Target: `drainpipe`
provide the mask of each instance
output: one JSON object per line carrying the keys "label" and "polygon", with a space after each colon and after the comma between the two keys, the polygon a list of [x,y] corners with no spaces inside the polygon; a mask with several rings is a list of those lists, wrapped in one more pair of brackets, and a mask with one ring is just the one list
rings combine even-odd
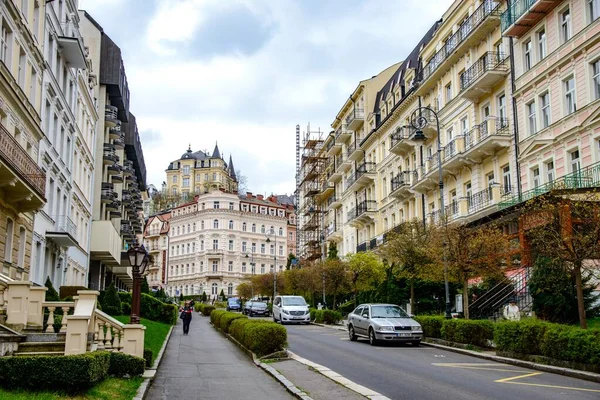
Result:
{"label": "drainpipe", "polygon": [[514,147],[515,157],[516,173],[517,192],[520,199],[522,191],[521,185],[521,174],[519,158],[520,153],[519,144],[518,124],[517,115],[517,103],[514,97],[514,93],[516,89],[515,79],[514,62],[514,48],[513,37],[509,37],[509,42],[510,71],[511,81],[511,93],[513,113],[514,139]]}

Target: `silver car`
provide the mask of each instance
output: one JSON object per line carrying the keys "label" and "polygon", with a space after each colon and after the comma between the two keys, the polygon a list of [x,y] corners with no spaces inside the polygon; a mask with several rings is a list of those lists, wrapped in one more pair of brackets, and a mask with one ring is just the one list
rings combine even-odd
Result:
{"label": "silver car", "polygon": [[415,346],[419,346],[423,335],[422,328],[419,323],[412,319],[401,307],[391,304],[361,304],[352,312],[348,316],[348,332],[350,341],[356,341],[358,337],[364,337],[368,338],[371,345],[375,345],[381,341],[409,342]]}

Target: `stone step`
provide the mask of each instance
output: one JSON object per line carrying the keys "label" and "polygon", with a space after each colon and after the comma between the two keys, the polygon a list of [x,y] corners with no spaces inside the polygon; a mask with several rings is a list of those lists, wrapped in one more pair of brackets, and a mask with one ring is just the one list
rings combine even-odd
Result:
{"label": "stone step", "polygon": [[60,342],[64,343],[66,339],[66,333],[31,333],[26,335],[25,342]]}
{"label": "stone step", "polygon": [[18,347],[18,353],[26,353],[49,352],[64,352],[65,348],[65,342],[21,342]]}
{"label": "stone step", "polygon": [[38,352],[16,352],[12,355],[17,357],[20,356],[57,356],[64,355],[64,351],[42,351]]}

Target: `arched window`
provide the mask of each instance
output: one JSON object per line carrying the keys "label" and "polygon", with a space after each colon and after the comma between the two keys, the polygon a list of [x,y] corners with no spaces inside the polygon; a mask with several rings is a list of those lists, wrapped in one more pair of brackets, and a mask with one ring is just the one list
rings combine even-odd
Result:
{"label": "arched window", "polygon": [[281,226],[279,229],[279,236],[283,236],[283,229]]}
{"label": "arched window", "polygon": [[275,232],[276,232],[274,227],[272,226],[271,225],[269,232],[267,233],[271,234],[275,234]]}
{"label": "arched window", "polygon": [[219,227],[219,222],[216,218],[213,222],[213,227],[214,229],[218,229]]}
{"label": "arched window", "polygon": [[190,228],[190,224],[188,224],[187,227],[187,233],[190,233],[191,232]]}
{"label": "arched window", "polygon": [[233,284],[231,283],[229,283],[228,286],[227,294],[230,296],[234,295],[233,294]]}
{"label": "arched window", "polygon": [[195,253],[195,242],[193,242],[192,245],[192,253]]}
{"label": "arched window", "polygon": [[178,225],[177,230],[177,235],[180,235],[180,228]]}
{"label": "arched window", "polygon": [[186,253],[189,254],[190,252],[190,245],[188,242],[187,246],[187,250]]}
{"label": "arched window", "polygon": [[262,225],[261,228],[261,233],[263,233],[264,235],[265,231],[265,225]]}
{"label": "arched window", "polygon": [[218,285],[217,283],[213,283],[211,286],[211,294],[215,296],[218,294]]}
{"label": "arched window", "polygon": [[193,232],[197,231],[196,230],[196,223],[194,222],[192,226],[193,226]]}
{"label": "arched window", "polygon": [[231,219],[229,222],[229,229],[232,230],[234,229],[234,223]]}
{"label": "arched window", "polygon": [[256,224],[253,223],[252,226],[252,232],[255,233],[256,231]]}
{"label": "arched window", "polygon": [[201,228],[203,231],[204,227],[204,222],[202,219],[201,224]]}
{"label": "arched window", "polygon": [[244,222],[242,225],[242,230],[245,232],[247,229],[247,224]]}

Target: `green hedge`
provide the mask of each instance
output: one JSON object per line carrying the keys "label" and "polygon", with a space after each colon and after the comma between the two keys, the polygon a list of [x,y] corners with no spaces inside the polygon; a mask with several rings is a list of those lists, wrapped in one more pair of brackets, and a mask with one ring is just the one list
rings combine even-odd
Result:
{"label": "green hedge", "polygon": [[[270,321],[249,319],[239,314],[220,310],[214,310],[211,314],[211,321],[215,327],[219,328],[233,337],[248,349],[260,357],[283,350],[287,343],[287,330],[282,326]],[[222,329],[225,325],[227,330]]]}
{"label": "green hedge", "polygon": [[32,389],[61,389],[69,391],[77,391],[86,389],[105,379],[108,375],[111,362],[111,352],[97,351],[79,355],[55,356],[34,356],[0,357],[0,385],[11,389],[15,388]]}
{"label": "green hedge", "polygon": [[445,320],[445,316],[417,316],[413,318],[422,326],[424,336],[431,338],[442,338],[441,331],[442,325]]}
{"label": "green hedge", "polygon": [[[141,305],[140,307],[141,317],[154,321],[161,322],[173,325],[177,322],[178,316],[178,309],[176,305],[161,302],[151,295],[142,292],[141,297]],[[132,298],[131,293],[119,292],[119,296],[122,305],[126,303],[128,304],[125,308],[131,309]]]}
{"label": "green hedge", "polygon": [[494,336],[494,324],[490,321],[484,320],[449,319],[442,322],[441,333],[442,339],[454,342],[469,344],[481,347],[489,347],[488,341],[493,340]]}
{"label": "green hedge", "polygon": [[204,316],[210,316],[212,311],[216,309],[215,306],[198,302],[194,304],[194,307],[195,311],[200,313]]}
{"label": "green hedge", "polygon": [[342,320],[344,318],[340,312],[331,310],[322,310],[310,309],[311,316],[311,320],[317,323],[334,324]]}
{"label": "green hedge", "polygon": [[143,357],[144,358],[146,367],[148,368],[152,367],[153,351],[153,350],[149,348],[145,348],[144,350]]}
{"label": "green hedge", "polygon": [[110,352],[110,358],[109,375],[117,377],[122,377],[127,375],[131,377],[136,376],[140,376],[144,373],[146,360],[143,358],[136,357],[128,354],[116,352]]}
{"label": "green hedge", "polygon": [[498,351],[529,355],[538,355],[558,360],[587,364],[600,367],[600,330],[596,329],[585,330],[578,327],[532,320],[498,323],[495,330],[494,340]]}

